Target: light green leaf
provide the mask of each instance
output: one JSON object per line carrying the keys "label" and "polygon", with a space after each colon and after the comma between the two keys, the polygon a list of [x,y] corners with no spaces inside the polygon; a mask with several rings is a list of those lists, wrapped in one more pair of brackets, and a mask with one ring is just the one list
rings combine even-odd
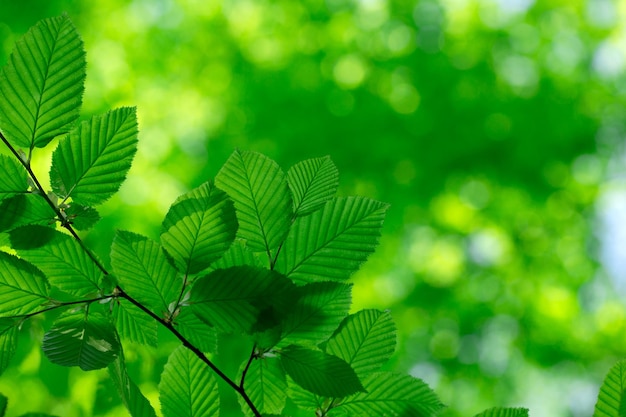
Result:
{"label": "light green leaf", "polygon": [[14,196],[0,201],[0,213],[3,213],[0,217],[0,231],[6,231],[20,226],[32,224],[45,225],[51,225],[55,223],[56,217],[50,206],[46,202],[40,195],[28,193]]}
{"label": "light green leaf", "polygon": [[231,267],[233,268],[216,270],[197,280],[192,290],[190,301],[193,311],[199,318],[223,332],[250,332],[257,329],[261,331],[278,324],[278,319],[291,308],[294,300],[288,295],[296,293],[296,288],[292,282],[274,271],[264,269],[248,267]]}
{"label": "light green leaf", "polygon": [[172,206],[165,217],[162,227],[161,242],[163,246],[172,257],[180,271],[186,274],[195,274],[205,269],[214,261],[218,259],[226,252],[233,241],[237,230],[237,221],[234,205],[225,192],[218,189],[210,183],[206,183],[180,197]]}
{"label": "light green leaf", "polygon": [[333,282],[310,283],[300,288],[301,296],[294,307],[292,312],[287,315],[283,323],[283,336],[282,345],[292,343],[316,345],[330,337],[348,313],[351,303],[351,285]]}
{"label": "light green leaf", "polygon": [[[280,414],[285,406],[286,402],[286,391],[287,387],[284,373],[277,358],[257,358],[251,362],[245,378],[244,389],[261,414]],[[249,416],[253,415],[250,409],[243,399],[239,396],[239,402],[244,413]],[[239,378],[241,378],[246,362],[239,368]]]}
{"label": "light green leaf", "polygon": [[145,344],[156,347],[157,345],[157,323],[145,313],[125,299],[117,299],[114,303],[113,315],[116,327],[121,337],[127,338],[129,340],[136,343]]}
{"label": "light green leaf", "polygon": [[48,295],[49,288],[46,280],[43,274],[35,267],[24,260],[0,251],[0,314],[5,316],[27,314],[36,311],[38,307],[45,303],[49,300]]}
{"label": "light green leaf", "polygon": [[121,397],[122,401],[132,417],[156,417],[156,414],[149,402],[141,392],[135,383],[130,378],[127,372],[123,354],[120,350],[120,355],[108,367],[109,373]]}
{"label": "light green leaf", "polygon": [[180,345],[170,356],[163,372],[159,386],[160,398],[164,417],[219,417],[220,399],[217,383],[210,369],[196,356],[190,351]]}
{"label": "light green leaf", "polygon": [[325,397],[336,398],[344,397],[364,390],[355,372],[346,362],[341,359],[323,352],[294,345],[290,345],[280,351],[281,362],[286,373],[300,386],[314,393]]}
{"label": "light green leaf", "polygon": [[348,197],[334,199],[325,204],[323,208],[305,217],[298,218],[292,226],[277,263],[277,269],[292,279],[304,282],[332,280],[345,280],[352,275],[375,249],[378,243],[387,205],[370,199],[359,197]]}
{"label": "light green leaf", "polygon": [[365,391],[356,394],[345,399],[338,408],[347,411],[348,415],[369,416],[394,415],[406,417],[433,417],[444,407],[434,392],[422,381],[408,375],[396,374],[388,372],[373,373],[362,381]]}
{"label": "light green leaf", "polygon": [[524,408],[503,408],[495,407],[497,408],[492,408],[485,411],[476,415],[475,417],[528,417],[529,413],[528,409]]}
{"label": "light green leaf", "polygon": [[103,115],[93,117],[89,120],[81,123],[60,141],[53,154],[50,175],[52,187],[55,193],[64,199],[71,198],[74,203],[88,206],[102,203],[116,192],[124,180],[129,169],[136,150],[138,133],[135,107],[126,107],[111,111]]}
{"label": "light green leaf", "polygon": [[227,192],[235,204],[239,226],[238,236],[246,240],[249,248],[256,251],[262,251],[270,254],[271,250],[276,249],[283,241],[288,233],[292,215],[292,200],[289,192],[285,174],[275,162],[263,155],[257,153],[235,151],[220,170],[216,178],[216,185],[221,189]]}
{"label": "light green leaf", "polygon": [[25,193],[28,188],[27,173],[23,166],[13,158],[4,155],[0,155],[0,170],[2,174],[0,177],[0,200],[10,197],[16,194]]}
{"label": "light green leaf", "polygon": [[244,241],[240,239],[236,239],[222,257],[211,265],[211,269],[224,269],[236,266],[241,266],[264,267],[255,253],[248,249]]}
{"label": "light green leaf", "polygon": [[303,388],[299,385],[291,378],[287,376],[287,394],[290,400],[301,409],[313,411],[320,409],[323,406],[324,398]]}
{"label": "light green leaf", "polygon": [[176,318],[173,323],[176,329],[188,340],[195,346],[199,348],[203,352],[217,352],[217,333],[215,329],[199,318],[192,312],[190,307],[181,307],[179,315]]}
{"label": "light green leaf", "polygon": [[120,350],[119,341],[114,327],[107,318],[100,314],[87,314],[84,310],[79,312],[66,314],[56,319],[51,330],[47,331],[44,335],[42,349],[45,355],[52,363],[63,366],[77,366],[86,371],[104,368],[117,358]]}
{"label": "light green leaf", "polygon": [[78,296],[84,296],[99,292],[99,285],[102,273],[80,245],[71,236],[48,227],[40,226],[23,226],[10,232],[12,246],[23,258],[37,266],[47,277],[51,284],[68,293]]}
{"label": "light green leaf", "polygon": [[626,413],[626,360],[620,360],[612,367],[601,385],[594,411],[593,417],[623,417]]}
{"label": "light green leaf", "polygon": [[309,214],[323,206],[326,202],[334,197],[339,183],[339,172],[329,156],[325,157],[305,160],[293,166],[287,173],[289,186],[292,192],[294,209],[295,216],[303,216]]}
{"label": "light green leaf", "polygon": [[0,375],[6,370],[9,365],[12,358],[15,353],[17,347],[18,333],[18,322],[10,319],[1,318],[0,321]]}
{"label": "light green leaf", "polygon": [[362,310],[346,318],[326,345],[326,352],[345,360],[355,371],[360,377],[377,370],[390,358],[395,349],[396,337],[395,338],[396,329],[390,314],[374,310]]}
{"label": "light green leaf", "polygon": [[118,231],[113,241],[111,252],[111,265],[121,287],[138,301],[152,309],[157,314],[162,314],[164,318],[170,316],[170,304],[178,299],[184,282],[176,270],[169,262],[159,244],[146,237],[126,231]]}
{"label": "light green leaf", "polygon": [[17,43],[7,63],[0,71],[0,127],[11,144],[24,148],[43,147],[56,136],[66,132],[69,126],[78,118],[84,89],[85,71],[85,54],[82,41],[71,21],[67,16],[63,16],[42,20],[30,29]]}

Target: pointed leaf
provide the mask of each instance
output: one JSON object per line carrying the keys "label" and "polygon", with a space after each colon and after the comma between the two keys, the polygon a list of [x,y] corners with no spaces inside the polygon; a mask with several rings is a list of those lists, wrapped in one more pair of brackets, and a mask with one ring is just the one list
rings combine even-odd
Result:
{"label": "pointed leaf", "polygon": [[25,193],[28,188],[27,173],[23,166],[14,158],[11,158],[5,155],[0,155],[0,170],[2,174],[0,177],[0,200],[10,197],[16,194]]}
{"label": "pointed leaf", "polygon": [[293,225],[279,257],[277,269],[292,279],[307,282],[330,280],[345,280],[352,275],[375,249],[378,243],[387,205],[373,200],[359,197],[336,198],[325,204],[323,208],[305,217],[298,218]]}
{"label": "pointed leaf", "polygon": [[190,351],[180,345],[170,356],[163,372],[159,388],[162,410],[164,417],[219,417],[220,399],[217,383],[210,369],[196,356]]}
{"label": "pointed leaf", "polygon": [[56,217],[51,208],[41,196],[37,194],[30,193],[13,196],[0,201],[0,213],[3,213],[0,217],[0,231],[6,231],[20,226],[32,224],[45,225],[50,225],[55,223]]}
{"label": "pointed leaf", "polygon": [[601,385],[594,411],[593,417],[621,417],[625,415],[626,409],[626,360],[620,360],[612,367]]}
{"label": "pointed leaf", "polygon": [[263,155],[256,153],[235,151],[220,170],[216,178],[216,185],[221,189],[227,192],[235,204],[239,226],[238,236],[246,240],[248,247],[256,251],[261,251],[269,253],[283,242],[288,232],[292,215],[292,202],[287,183],[285,174],[275,162]]}
{"label": "pointed leaf", "polygon": [[47,358],[53,363],[63,366],[77,366],[86,371],[104,368],[116,359],[120,350],[119,342],[114,327],[107,318],[99,314],[87,314],[83,311],[67,314],[60,317],[53,323],[53,328],[44,334],[42,349]]}
{"label": "pointed leaf", "polygon": [[13,320],[12,319],[0,319],[0,375],[6,370],[9,365],[12,358],[15,353],[17,347],[18,327],[19,323]]}
{"label": "pointed leaf", "polygon": [[492,408],[485,411],[476,415],[475,417],[528,417],[529,413],[528,409],[522,408],[503,408],[495,407],[497,408]]}
{"label": "pointed leaf", "polygon": [[102,203],[116,192],[124,180],[129,169],[136,150],[138,133],[135,108],[126,107],[111,111],[103,115],[94,117],[81,123],[60,141],[53,154],[50,175],[52,187],[55,193],[64,199],[72,198],[73,202],[84,205],[94,205]]}
{"label": "pointed leaf", "polygon": [[210,183],[206,183],[201,186],[182,196],[172,205],[165,218],[162,227],[161,242],[163,246],[173,258],[179,270],[186,274],[195,274],[206,268],[225,253],[235,238],[237,227],[237,221],[234,205],[225,192],[218,189]]}
{"label": "pointed leaf", "polygon": [[244,241],[240,239],[236,239],[222,257],[211,265],[211,269],[226,269],[235,266],[241,266],[264,267],[255,253],[248,249]]}
{"label": "pointed leaf", "polygon": [[335,333],[329,340],[326,346],[326,352],[345,360],[355,371],[360,377],[377,370],[390,358],[395,349],[396,339],[395,335],[396,329],[390,314],[374,310],[364,310],[345,318]]}
{"label": "pointed leaf", "polygon": [[132,417],[156,417],[156,413],[148,401],[141,392],[135,383],[129,378],[126,368],[123,353],[121,352],[115,361],[108,366],[109,373],[118,391],[125,406]]}
{"label": "pointed leaf", "polygon": [[[257,358],[251,362],[245,378],[245,383],[244,388],[249,397],[255,405],[259,412],[263,414],[280,414],[285,406],[286,402],[286,391],[287,387],[284,372],[276,358]],[[254,415],[240,395],[239,400],[241,407],[245,414],[250,416]],[[243,363],[239,371],[240,379],[246,363]]]}
{"label": "pointed leaf", "polygon": [[118,231],[114,239],[111,250],[111,264],[119,283],[123,289],[144,305],[149,307],[158,314],[169,316],[170,304],[178,299],[183,283],[177,272],[167,259],[160,245],[146,237],[126,231]]}
{"label": "pointed leaf", "polygon": [[325,157],[306,160],[294,165],[287,173],[289,186],[292,192],[293,198],[294,212],[296,216],[303,216],[309,214],[323,206],[326,202],[334,197],[339,183],[339,176],[337,168],[328,156]]}
{"label": "pointed leaf", "polygon": [[298,385],[314,393],[325,397],[336,398],[344,397],[363,390],[361,383],[353,370],[346,362],[341,359],[323,352],[292,345],[280,351],[281,361],[285,371]]}
{"label": "pointed leaf", "polygon": [[308,344],[315,345],[327,339],[335,330],[348,313],[351,303],[351,285],[332,282],[322,282],[309,284],[300,288],[302,295],[290,314],[283,321],[283,337],[282,346],[289,343]]}
{"label": "pointed leaf", "polygon": [[355,394],[345,399],[338,408],[347,411],[348,415],[370,416],[393,415],[408,417],[428,417],[435,416],[444,407],[434,392],[422,381],[408,375],[396,374],[388,372],[373,373],[362,381],[366,391]]}
{"label": "pointed leaf", "polygon": [[136,343],[145,344],[156,347],[157,345],[157,323],[145,313],[124,299],[119,299],[115,304],[113,315],[116,327],[121,337],[127,338],[129,340]]}
{"label": "pointed leaf", "polygon": [[0,127],[11,144],[24,148],[43,147],[56,136],[66,132],[70,124],[78,118],[84,89],[85,71],[85,54],[82,41],[71,21],[67,16],[63,16],[42,20],[34,26],[17,42],[8,62],[0,71]]}
{"label": "pointed leaf", "polygon": [[51,284],[68,293],[78,296],[84,296],[99,292],[102,273],[76,240],[66,234],[44,226],[24,226],[10,232],[12,246],[23,258],[37,266],[47,277]]}
{"label": "pointed leaf", "polygon": [[45,278],[41,272],[31,264],[23,260],[4,252],[0,252],[0,314],[5,316],[26,314],[34,312],[40,306],[48,301],[48,285]]}

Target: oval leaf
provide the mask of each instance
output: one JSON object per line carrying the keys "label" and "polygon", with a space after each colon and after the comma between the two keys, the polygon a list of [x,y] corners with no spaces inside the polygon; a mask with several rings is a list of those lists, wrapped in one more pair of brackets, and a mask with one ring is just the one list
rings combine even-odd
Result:
{"label": "oval leaf", "polygon": [[293,198],[294,214],[297,216],[303,216],[309,214],[323,206],[326,202],[334,197],[339,183],[339,174],[337,168],[328,156],[327,157],[311,159],[300,162],[289,169],[287,173],[289,186],[291,190]]}
{"label": "oval leaf", "polygon": [[626,360],[620,360],[612,367],[601,385],[593,417],[621,417],[625,415],[626,411]]}

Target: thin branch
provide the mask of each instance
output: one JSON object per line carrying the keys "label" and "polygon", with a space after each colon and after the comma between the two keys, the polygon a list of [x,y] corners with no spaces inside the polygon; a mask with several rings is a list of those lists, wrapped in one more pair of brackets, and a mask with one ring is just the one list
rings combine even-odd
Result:
{"label": "thin branch", "polygon": [[21,319],[25,320],[37,315],[50,311],[74,305],[83,304],[89,304],[100,301],[112,298],[112,295],[103,296],[91,299],[66,302],[59,303],[54,305],[35,312],[31,313],[20,315],[9,316],[5,318],[12,319]]}
{"label": "thin branch", "polygon": [[256,349],[256,343],[254,343],[251,353],[247,362],[243,370],[242,375],[239,386],[241,390],[244,390],[245,379],[250,366],[251,366],[252,361],[255,359],[256,355],[255,353]]}

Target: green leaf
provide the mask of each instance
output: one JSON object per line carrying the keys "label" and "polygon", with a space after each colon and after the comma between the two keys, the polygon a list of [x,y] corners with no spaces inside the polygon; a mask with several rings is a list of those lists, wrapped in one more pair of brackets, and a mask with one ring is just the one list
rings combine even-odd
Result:
{"label": "green leaf", "polygon": [[337,168],[328,156],[325,157],[305,160],[293,166],[287,173],[289,186],[292,192],[293,198],[294,212],[296,216],[303,216],[309,214],[323,206],[326,202],[334,197],[338,187],[339,179],[339,174]]}
{"label": "green leaf", "polygon": [[4,252],[0,252],[0,314],[5,316],[26,314],[34,312],[40,306],[48,301],[48,294],[49,288],[46,280],[42,273],[30,263]]}
{"label": "green leaf", "polygon": [[0,200],[10,197],[16,194],[25,193],[28,188],[27,172],[24,168],[15,158],[11,158],[5,155],[0,155],[0,169],[3,173],[0,177]]}
{"label": "green leaf", "polygon": [[[197,280],[192,290],[190,301],[193,311],[199,318],[223,332],[251,332],[257,326],[261,326],[263,330],[273,324],[278,325],[278,319],[290,309],[294,298],[287,295],[295,293],[296,289],[292,282],[274,271],[249,267],[231,267],[233,268],[216,270]],[[267,316],[276,317],[276,323],[266,324]]]}
{"label": "green leaf", "polygon": [[395,335],[396,329],[390,314],[374,310],[363,310],[345,318],[335,333],[329,340],[326,346],[326,352],[345,360],[355,371],[360,377],[377,370],[390,358],[395,349],[396,339]]}
{"label": "green leaf", "polygon": [[1,394],[0,395],[0,417],[4,417],[5,416],[8,403],[8,398]]}
{"label": "green leaf", "polygon": [[43,147],[56,136],[66,132],[69,126],[78,118],[84,89],[85,71],[85,54],[82,41],[71,21],[67,16],[63,16],[42,20],[30,29],[17,43],[7,63],[0,71],[0,127],[11,144],[24,148]]}
{"label": "green leaf", "polygon": [[210,183],[206,183],[180,197],[172,206],[165,217],[162,228],[161,243],[174,260],[179,270],[186,274],[194,274],[203,270],[225,253],[233,241],[237,230],[237,221],[234,205],[225,192],[218,189]]}
{"label": "green leaf", "polygon": [[407,417],[428,417],[435,416],[444,407],[434,392],[422,381],[407,375],[396,374],[388,372],[373,373],[363,380],[365,391],[346,398],[339,407],[350,415],[369,416],[393,415]]}
{"label": "green leaf", "polygon": [[100,314],[87,314],[84,310],[79,312],[66,314],[56,319],[51,330],[47,331],[44,335],[42,349],[45,355],[52,363],[63,366],[77,366],[86,371],[104,368],[117,358],[120,350],[119,341],[114,327],[107,318]]}
{"label": "green leaf", "polygon": [[124,299],[117,299],[114,303],[113,315],[116,327],[121,336],[133,342],[157,347],[157,322],[131,303]]}
{"label": "green leaf", "polygon": [[66,234],[44,226],[23,226],[10,232],[11,242],[14,249],[18,251],[21,257],[37,266],[47,277],[51,284],[66,292],[80,297],[99,292],[102,273],[76,240]]}
{"label": "green leaf", "polygon": [[351,303],[351,285],[333,282],[311,283],[300,288],[301,296],[294,307],[292,312],[287,315],[283,323],[283,338],[282,345],[289,343],[308,344],[315,345],[327,339],[335,330],[348,313]]}
{"label": "green leaf", "polygon": [[95,205],[104,202],[116,192],[124,180],[129,169],[136,150],[138,133],[135,107],[126,107],[111,111],[103,115],[93,117],[89,120],[81,123],[60,141],[53,154],[50,175],[52,187],[55,193],[64,199],[72,198],[73,202],[82,205]]}
{"label": "green leaf", "polygon": [[20,226],[32,224],[45,225],[50,225],[56,223],[56,217],[50,206],[46,202],[40,195],[28,193],[14,196],[0,201],[0,213],[3,213],[0,217],[0,231],[6,231]]}
{"label": "green leaf", "polygon": [[124,359],[123,352],[120,352],[120,356],[108,366],[108,370],[125,406],[132,417],[156,417],[156,413],[149,402],[141,392],[137,386],[128,375]]}
{"label": "green leaf", "polygon": [[238,236],[246,240],[248,247],[254,250],[269,253],[283,242],[289,230],[292,214],[292,202],[287,183],[285,174],[275,162],[263,155],[256,153],[235,151],[217,174],[216,181],[217,186],[228,193],[236,205],[239,227]]}
{"label": "green leaf", "polygon": [[56,416],[48,414],[40,413],[27,413],[20,416],[21,417],[56,417]]}
{"label": "green leaf", "polygon": [[220,400],[217,383],[210,369],[196,356],[190,351],[180,345],[170,356],[163,372],[159,386],[160,398],[164,417],[206,417],[219,416]]}
{"label": "green leaf", "polygon": [[475,417],[529,417],[529,410],[525,408],[503,408],[495,407],[497,408],[492,408],[485,411],[476,415]]}
{"label": "green leaf", "polygon": [[13,356],[17,348],[18,332],[18,322],[10,319],[0,318],[0,375],[7,369]]}
{"label": "green leaf", "polygon": [[215,329],[195,315],[189,307],[181,307],[180,312],[173,323],[176,329],[189,341],[203,352],[217,352],[217,333]]}
{"label": "green leaf", "polygon": [[96,223],[101,219],[96,209],[92,207],[84,206],[77,204],[71,204],[68,208],[64,210],[66,216],[68,221],[72,224],[73,228],[77,230],[86,230],[92,227]]}
{"label": "green leaf", "polygon": [[236,266],[242,266],[263,267],[262,262],[258,259],[256,254],[246,247],[245,241],[238,239],[236,239],[222,257],[211,265],[211,269],[225,269]]}
{"label": "green leaf", "polygon": [[292,345],[281,350],[280,355],[282,364],[285,371],[297,384],[313,393],[326,397],[334,398],[346,396],[364,390],[355,372],[346,362],[341,359],[323,352]]}
{"label": "green leaf", "polygon": [[118,231],[113,241],[111,252],[111,265],[121,287],[138,301],[149,307],[158,314],[168,318],[172,312],[170,304],[178,299],[182,289],[183,281],[176,270],[170,263],[159,244],[146,237],[126,231]]}
{"label": "green leaf", "polygon": [[593,417],[623,417],[626,413],[626,360],[620,360],[612,367],[601,385],[594,411]]}
{"label": "green leaf", "polygon": [[[244,387],[246,392],[261,414],[280,414],[285,406],[286,402],[286,391],[287,387],[284,372],[276,358],[257,358],[251,362],[246,374]],[[253,415],[245,401],[239,396],[239,402],[244,413],[249,416]],[[243,370],[247,363],[243,363],[239,370],[239,378],[241,378]]]}
{"label": "green leaf", "polygon": [[324,398],[303,388],[299,385],[291,378],[287,376],[287,394],[290,400],[301,409],[313,411],[323,408]]}
{"label": "green leaf", "polygon": [[323,208],[305,217],[298,218],[292,226],[277,263],[277,269],[292,279],[307,282],[330,280],[345,280],[352,275],[375,249],[378,243],[387,205],[373,200],[359,197],[348,197],[334,199],[325,204]]}

